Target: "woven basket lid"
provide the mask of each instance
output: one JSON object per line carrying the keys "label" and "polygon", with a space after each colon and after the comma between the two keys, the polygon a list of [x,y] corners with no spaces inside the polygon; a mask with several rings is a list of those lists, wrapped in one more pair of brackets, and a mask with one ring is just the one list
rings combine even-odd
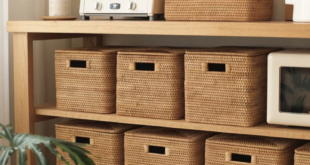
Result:
{"label": "woven basket lid", "polygon": [[296,149],[295,152],[297,154],[310,156],[310,143],[308,143]]}
{"label": "woven basket lid", "polygon": [[268,137],[252,136],[244,135],[224,134],[219,134],[206,140],[207,145],[208,144],[218,144],[230,146],[246,147],[255,148],[267,149],[278,150],[284,150],[290,147],[299,143],[299,141],[297,140],[290,139],[274,138]]}
{"label": "woven basket lid", "polygon": [[105,133],[109,133],[113,134],[122,133],[129,130],[136,128],[138,127],[134,125],[121,124],[117,123],[112,123],[95,121],[77,120],[73,120],[60,124],[56,124],[56,127],[66,128],[82,130],[98,132]]}
{"label": "woven basket lid", "polygon": [[189,130],[174,129],[170,128],[152,127],[143,127],[141,128],[129,131],[125,133],[126,136],[130,136],[139,137],[156,139],[169,140],[187,142],[195,142],[201,140],[205,140],[206,138],[211,136],[215,134],[210,132],[205,132]]}
{"label": "woven basket lid", "polygon": [[122,50],[118,52],[118,55],[148,55],[159,56],[166,55],[171,56],[180,55],[184,55],[186,50],[186,49],[177,48],[159,47],[156,47],[152,48],[148,48],[132,49]]}
{"label": "woven basket lid", "polygon": [[248,57],[262,55],[266,55],[272,52],[274,52],[282,50],[282,48],[273,48],[255,47],[232,47],[226,46],[224,47],[208,48],[202,49],[198,49],[188,50],[187,49],[186,54],[191,55],[221,55],[240,56],[246,56]]}
{"label": "woven basket lid", "polygon": [[113,54],[115,55],[118,51],[122,50],[131,49],[134,47],[90,47],[86,48],[75,48],[63,49],[55,50],[56,53],[78,53],[80,54],[84,53],[91,54],[99,54],[97,53],[106,54]]}

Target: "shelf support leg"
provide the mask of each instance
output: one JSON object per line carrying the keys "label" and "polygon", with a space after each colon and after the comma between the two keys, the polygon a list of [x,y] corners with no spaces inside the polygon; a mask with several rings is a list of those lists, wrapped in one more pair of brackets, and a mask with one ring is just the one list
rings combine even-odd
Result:
{"label": "shelf support leg", "polygon": [[93,35],[95,36],[85,37],[84,38],[83,43],[84,47],[89,47],[102,46],[102,35]]}
{"label": "shelf support leg", "polygon": [[[33,41],[29,33],[13,33],[13,47],[14,69],[14,94],[15,116],[15,131],[18,133],[28,133],[35,134],[35,123],[34,100],[34,93],[33,60]],[[27,151],[28,159],[27,165],[34,165],[36,164],[34,155]]]}

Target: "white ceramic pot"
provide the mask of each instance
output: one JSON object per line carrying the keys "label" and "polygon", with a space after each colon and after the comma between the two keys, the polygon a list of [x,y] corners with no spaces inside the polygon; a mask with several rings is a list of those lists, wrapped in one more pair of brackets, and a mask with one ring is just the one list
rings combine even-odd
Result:
{"label": "white ceramic pot", "polygon": [[293,14],[293,21],[298,22],[310,22],[310,0],[285,0],[286,5],[287,4],[294,5]]}
{"label": "white ceramic pot", "polygon": [[49,16],[70,16],[71,14],[71,0],[49,0]]}

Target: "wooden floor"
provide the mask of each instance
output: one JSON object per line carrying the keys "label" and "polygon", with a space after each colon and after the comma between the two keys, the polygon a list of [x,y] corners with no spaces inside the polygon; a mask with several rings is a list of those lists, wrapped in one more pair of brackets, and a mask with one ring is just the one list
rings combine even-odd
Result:
{"label": "wooden floor", "polygon": [[310,38],[310,23],[299,23],[280,21],[252,22],[218,22],[196,21],[145,21],[103,20],[99,20],[95,21],[91,21],[9,21],[7,27],[9,32],[47,33],[72,33],[95,34],[124,34],[153,35],[172,35],[195,36],[225,36],[248,37],[266,37],[289,38]]}
{"label": "wooden floor", "polygon": [[195,123],[190,123],[185,121],[184,119],[180,120],[171,120],[153,119],[133,117],[123,116],[119,116],[115,114],[99,114],[80,112],[76,112],[57,110],[55,103],[48,103],[41,105],[37,106],[35,113],[38,115],[70,118],[92,120],[113,122],[120,123],[135,124],[139,125],[156,126],[165,127],[186,129],[207,131],[228,133],[241,134],[254,135],[263,136],[276,137],[296,139],[303,139],[310,140],[310,128],[300,128],[271,125],[264,123],[258,125],[253,127],[244,127],[232,126],[218,125]]}

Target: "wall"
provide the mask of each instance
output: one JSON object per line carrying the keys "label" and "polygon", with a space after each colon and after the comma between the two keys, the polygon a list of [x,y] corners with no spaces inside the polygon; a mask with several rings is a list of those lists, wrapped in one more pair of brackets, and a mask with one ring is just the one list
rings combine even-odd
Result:
{"label": "wall", "polygon": [[[4,1],[0,1],[0,123],[4,124],[8,124],[9,122],[9,90],[8,85],[9,87],[9,81],[8,77],[9,73],[8,62],[8,34],[6,31],[6,22],[8,19],[8,5],[7,0],[2,0]],[[0,140],[0,146],[2,145],[6,145],[6,143],[2,140]]]}

